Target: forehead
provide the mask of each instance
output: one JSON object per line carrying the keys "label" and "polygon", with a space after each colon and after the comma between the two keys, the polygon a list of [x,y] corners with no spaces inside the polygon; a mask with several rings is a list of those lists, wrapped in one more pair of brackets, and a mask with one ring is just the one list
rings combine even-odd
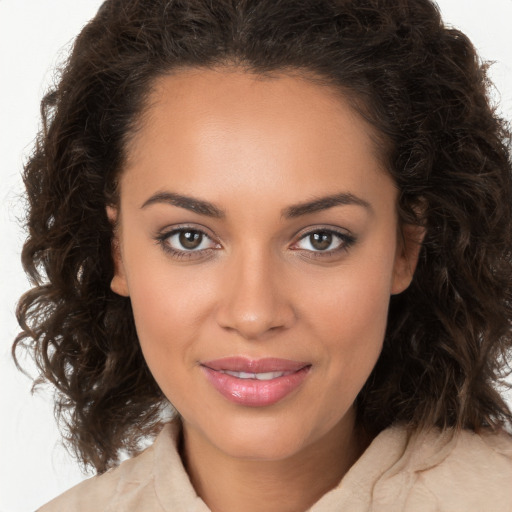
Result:
{"label": "forehead", "polygon": [[[320,137],[331,130],[334,137],[339,137],[340,119],[343,125],[348,121],[354,124],[354,135],[357,136],[357,127],[364,131],[368,150],[377,158],[381,157],[378,141],[384,137],[371,125],[363,120],[354,106],[362,104],[347,91],[336,88],[325,80],[306,71],[291,70],[264,74],[246,71],[233,67],[225,66],[213,69],[195,68],[185,68],[157,78],[153,83],[142,113],[139,118],[139,125],[144,132],[159,131],[164,127],[169,132],[172,126],[179,127],[179,134],[188,135],[191,128],[198,138],[211,125],[236,132],[244,124],[251,127],[254,135],[263,128],[268,129],[268,121],[281,119],[299,123],[293,133],[298,134],[300,126],[312,141],[317,133]],[[280,124],[274,125],[277,132]],[[350,134],[344,133],[344,140]]]}
{"label": "forehead", "polygon": [[137,130],[129,145],[124,182],[136,182],[137,192],[154,193],[157,188],[171,188],[175,191],[210,197],[214,194],[243,192],[248,188],[253,192],[275,188],[283,193],[301,189],[308,191],[311,196],[325,194],[331,186],[364,193],[365,186],[372,187],[379,180],[376,174],[387,174],[380,162],[374,129],[355,111],[345,97],[333,87],[319,84],[302,76],[290,74],[278,74],[268,77],[231,69],[189,69],[161,77],[155,81]]}

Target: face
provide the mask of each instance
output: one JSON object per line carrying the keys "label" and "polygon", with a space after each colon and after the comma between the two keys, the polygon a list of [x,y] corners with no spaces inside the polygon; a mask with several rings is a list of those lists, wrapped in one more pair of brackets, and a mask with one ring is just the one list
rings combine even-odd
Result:
{"label": "face", "polygon": [[371,129],[336,91],[288,74],[266,79],[234,70],[189,70],[159,79],[129,148],[128,160],[120,181],[120,209],[109,209],[109,216],[118,223],[113,291],[131,298],[140,343],[149,368],[166,396],[181,414],[186,432],[229,456],[257,459],[281,459],[300,452],[333,432],[354,428],[354,400],[368,377],[381,351],[390,295],[405,290],[411,279],[417,253],[398,237],[396,208],[397,190],[379,160]]}

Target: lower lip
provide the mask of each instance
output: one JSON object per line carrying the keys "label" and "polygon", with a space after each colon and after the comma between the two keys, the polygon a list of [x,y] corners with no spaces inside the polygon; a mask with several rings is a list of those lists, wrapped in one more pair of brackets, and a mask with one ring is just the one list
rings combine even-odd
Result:
{"label": "lower lip", "polygon": [[296,372],[273,379],[264,381],[253,379],[242,379],[202,366],[202,368],[208,380],[218,392],[230,401],[241,405],[253,407],[260,407],[272,405],[278,402],[287,396],[299,387],[309,373],[309,366],[303,368]]}

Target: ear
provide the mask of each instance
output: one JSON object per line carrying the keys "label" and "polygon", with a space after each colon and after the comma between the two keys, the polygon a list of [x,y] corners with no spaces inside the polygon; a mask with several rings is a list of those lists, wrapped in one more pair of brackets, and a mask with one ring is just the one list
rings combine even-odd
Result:
{"label": "ear", "polygon": [[410,224],[405,224],[401,226],[397,242],[397,250],[394,265],[393,280],[391,293],[394,295],[403,292],[411,283],[417,264],[421,247],[425,234],[425,228],[421,226]]}
{"label": "ear", "polygon": [[111,282],[110,287],[113,292],[124,297],[128,297],[129,294],[124,265],[120,245],[119,222],[119,216],[118,209],[111,206],[107,206],[106,209],[107,216],[113,228],[113,235],[111,245],[111,252],[114,264],[114,276]]}

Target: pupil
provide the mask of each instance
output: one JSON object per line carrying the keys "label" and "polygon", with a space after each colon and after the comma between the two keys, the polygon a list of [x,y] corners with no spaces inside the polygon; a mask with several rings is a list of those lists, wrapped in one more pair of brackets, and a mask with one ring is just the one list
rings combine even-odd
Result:
{"label": "pupil", "polygon": [[311,235],[311,240],[312,246],[319,250],[325,250],[331,245],[332,241],[332,234],[325,232],[318,232]]}
{"label": "pupil", "polygon": [[201,244],[202,234],[196,231],[185,231],[180,233],[179,238],[180,243],[184,248],[191,249],[195,249]]}

